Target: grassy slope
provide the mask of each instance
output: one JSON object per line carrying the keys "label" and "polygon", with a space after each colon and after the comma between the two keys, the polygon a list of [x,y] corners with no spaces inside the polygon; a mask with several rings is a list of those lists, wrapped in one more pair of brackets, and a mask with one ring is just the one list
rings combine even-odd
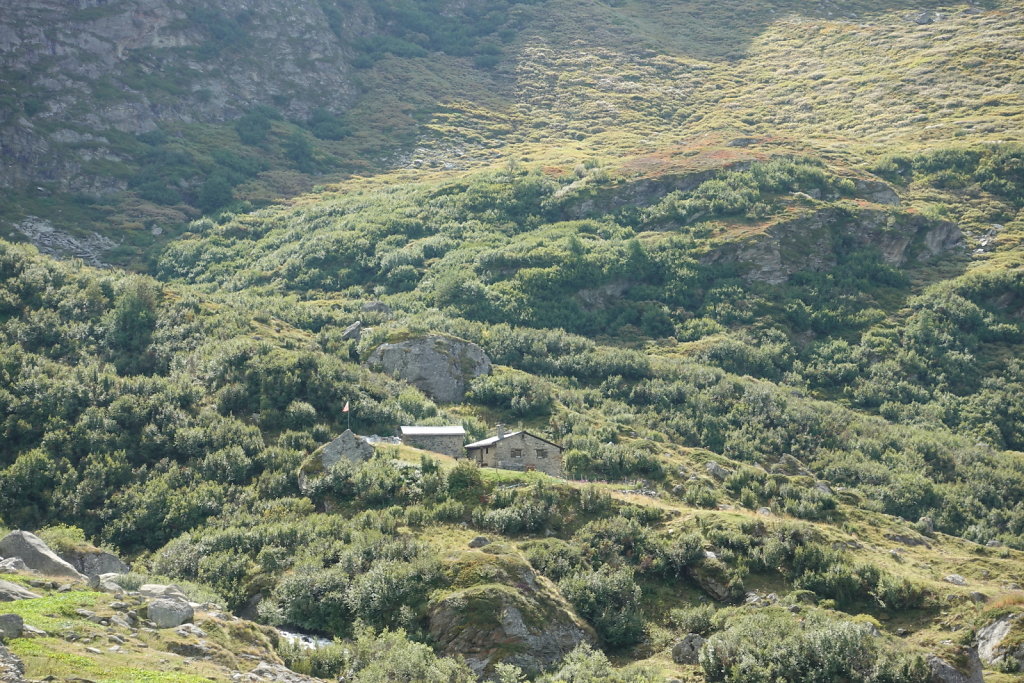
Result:
{"label": "grassy slope", "polygon": [[[259,661],[280,662],[274,650],[275,633],[254,624],[200,611],[194,622],[207,634],[203,639],[191,634],[178,634],[172,629],[132,629],[95,623],[76,612],[86,610],[103,619],[139,607],[132,597],[121,600],[109,594],[92,592],[78,585],[68,592],[58,592],[53,584],[39,578],[28,579],[19,575],[0,575],[3,580],[21,583],[39,594],[42,598],[5,604],[3,612],[21,615],[26,624],[47,632],[45,637],[15,639],[10,644],[11,650],[23,660],[28,678],[41,679],[52,676],[59,680],[70,678],[85,678],[101,683],[197,683],[201,681],[230,681],[232,672],[251,670]],[[210,657],[197,658],[189,652],[201,646],[208,648]],[[125,641],[118,645],[110,636],[119,637]]]}

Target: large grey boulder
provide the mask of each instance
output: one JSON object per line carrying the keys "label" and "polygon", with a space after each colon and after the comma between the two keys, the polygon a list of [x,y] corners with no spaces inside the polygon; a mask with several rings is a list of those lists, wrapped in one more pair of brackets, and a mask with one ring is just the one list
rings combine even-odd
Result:
{"label": "large grey boulder", "polygon": [[343,331],[341,336],[342,340],[351,340],[358,341],[361,339],[362,329],[362,321],[356,321],[350,325]]}
{"label": "large grey boulder", "polygon": [[86,580],[85,576],[51,550],[43,541],[33,534],[25,531],[12,531],[0,541],[0,556],[7,557],[17,557],[23,560],[27,567],[48,576],[65,577],[80,580]]}
{"label": "large grey boulder", "polygon": [[25,626],[23,618],[15,614],[0,614],[0,640],[8,640],[21,637]]}
{"label": "large grey boulder", "polygon": [[675,644],[672,650],[672,658],[675,663],[680,664],[693,664],[697,663],[700,650],[704,644],[705,640],[701,635],[694,633],[690,633],[679,642]]}
{"label": "large grey boulder", "polygon": [[374,454],[374,447],[366,438],[356,435],[351,430],[347,430],[334,440],[318,449],[304,461],[298,472],[298,482],[301,491],[308,492],[312,482],[318,481],[319,477],[324,475],[334,466],[344,460],[356,464],[363,462],[372,458]]}
{"label": "large grey boulder", "polygon": [[731,474],[730,470],[714,462],[707,462],[705,466],[708,473],[716,479],[720,481],[724,481]]}
{"label": "large grey boulder", "polygon": [[706,557],[699,564],[688,568],[687,572],[690,577],[704,592],[715,600],[721,602],[734,602],[743,596],[744,592],[741,584],[734,582],[728,575],[726,566],[712,555]]}
{"label": "large grey boulder", "polygon": [[372,458],[374,453],[373,445],[363,437],[355,435],[351,430],[347,430],[322,448],[319,452],[319,457],[324,469],[329,468],[344,459],[354,463],[358,463]]}
{"label": "large grey boulder", "polygon": [[188,602],[175,598],[158,598],[149,602],[147,608],[147,617],[159,628],[174,628],[191,621],[194,617],[194,610]]}
{"label": "large grey boulder", "polygon": [[474,343],[442,335],[429,335],[391,344],[384,344],[374,350],[367,360],[367,365],[372,369],[387,373],[412,384],[436,401],[444,403],[457,403],[463,400],[472,380],[479,376],[492,373],[492,363],[483,349]]}
{"label": "large grey boulder", "polygon": [[21,600],[40,598],[40,596],[28,590],[17,584],[2,580],[0,580],[0,602],[11,602]]}

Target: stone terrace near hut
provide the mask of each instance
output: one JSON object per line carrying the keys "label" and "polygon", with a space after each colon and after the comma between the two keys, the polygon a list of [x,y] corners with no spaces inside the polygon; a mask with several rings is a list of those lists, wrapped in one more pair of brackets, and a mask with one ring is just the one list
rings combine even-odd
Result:
{"label": "stone terrace near hut", "polygon": [[464,454],[465,430],[462,426],[402,426],[400,430],[401,440],[403,444],[429,451],[447,455],[458,458]]}

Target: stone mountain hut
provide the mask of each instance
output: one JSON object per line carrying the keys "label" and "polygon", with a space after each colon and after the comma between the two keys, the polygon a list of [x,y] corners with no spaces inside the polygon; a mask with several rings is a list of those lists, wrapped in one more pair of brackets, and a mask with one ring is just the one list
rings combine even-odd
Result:
{"label": "stone mountain hut", "polygon": [[443,454],[458,458],[463,455],[466,432],[462,426],[401,426],[400,431],[401,440],[403,444],[424,450]]}
{"label": "stone mountain hut", "polygon": [[554,443],[525,431],[507,433],[499,426],[498,435],[466,445],[467,456],[482,466],[524,471],[539,471],[556,476],[562,476],[562,456],[563,448]]}

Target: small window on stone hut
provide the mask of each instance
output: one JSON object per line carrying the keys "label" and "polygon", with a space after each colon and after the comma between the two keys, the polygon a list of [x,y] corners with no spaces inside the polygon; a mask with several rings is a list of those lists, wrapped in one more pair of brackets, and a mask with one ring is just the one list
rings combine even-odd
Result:
{"label": "small window on stone hut", "polygon": [[522,449],[511,449],[511,457],[514,458],[521,458],[523,457],[523,453]]}
{"label": "small window on stone hut", "polygon": [[546,458],[548,457],[547,450],[542,448],[538,449],[536,449],[536,454],[537,458]]}

